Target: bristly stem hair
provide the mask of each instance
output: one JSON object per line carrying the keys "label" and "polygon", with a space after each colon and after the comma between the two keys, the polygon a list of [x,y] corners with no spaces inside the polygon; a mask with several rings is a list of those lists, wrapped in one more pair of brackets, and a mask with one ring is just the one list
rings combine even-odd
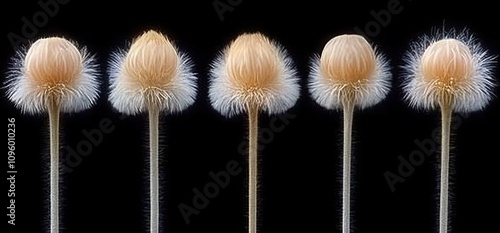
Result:
{"label": "bristly stem hair", "polygon": [[342,213],[342,233],[350,233],[350,214],[351,200],[350,196],[351,188],[351,169],[352,151],[351,153],[352,145],[352,128],[354,107],[354,103],[351,101],[344,101],[343,108],[343,122],[344,126],[343,135],[343,179]]}
{"label": "bristly stem hair", "polygon": [[450,144],[450,128],[452,115],[452,111],[451,107],[443,104],[441,107],[442,128],[441,137],[441,164],[440,185],[439,220],[439,233],[447,233],[448,229],[449,195],[449,178]]}
{"label": "bristly stem hair", "polygon": [[249,233],[257,233],[257,204],[258,196],[257,198],[258,188],[258,155],[257,151],[258,143],[257,145],[258,137],[258,108],[249,104],[248,111],[249,134],[248,136],[249,148],[248,161],[249,159],[248,176],[248,180],[249,184],[248,189],[248,202],[249,214],[248,223]]}
{"label": "bristly stem hair", "polygon": [[159,146],[158,148],[159,142],[159,112],[158,108],[154,107],[150,107],[148,112],[149,116],[149,132],[150,154],[150,233],[159,233]]}
{"label": "bristly stem hair", "polygon": [[49,101],[48,112],[49,117],[50,139],[50,233],[59,233],[59,156],[59,129],[60,107],[57,101]]}

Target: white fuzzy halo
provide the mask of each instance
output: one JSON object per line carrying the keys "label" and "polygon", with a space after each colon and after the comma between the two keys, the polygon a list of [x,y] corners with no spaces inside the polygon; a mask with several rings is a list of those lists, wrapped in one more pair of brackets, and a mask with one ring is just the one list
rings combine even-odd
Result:
{"label": "white fuzzy halo", "polygon": [[404,61],[404,67],[406,72],[404,76],[403,87],[405,94],[405,98],[409,105],[415,108],[421,108],[427,110],[435,109],[439,107],[440,94],[438,88],[435,88],[434,83],[424,80],[421,73],[420,62],[423,54],[428,46],[442,39],[455,39],[464,43],[471,51],[473,62],[473,70],[467,82],[453,90],[453,111],[460,112],[470,112],[483,109],[493,97],[494,80],[492,71],[495,61],[495,57],[488,54],[471,34],[466,31],[458,32],[453,31],[446,33],[435,33],[431,36],[424,36],[412,44],[409,51],[405,54]]}
{"label": "white fuzzy halo", "polygon": [[[33,80],[28,78],[24,66],[24,62],[27,51],[27,47],[22,47],[12,59],[11,66],[6,79],[7,96],[23,113],[36,114],[47,111],[47,102],[49,98],[46,91],[46,87],[40,86],[34,83]],[[83,61],[81,73],[76,78],[72,86],[67,85],[61,89],[60,97],[60,110],[63,112],[78,112],[87,109],[97,101],[99,94],[98,86],[99,86],[97,66],[95,59],[88,52],[84,47],[79,49]]]}
{"label": "white fuzzy halo", "polygon": [[[126,51],[119,50],[113,54],[109,63],[110,89],[109,100],[114,108],[122,113],[132,115],[147,111],[146,95],[144,94],[146,90],[138,85],[131,79],[127,79],[122,76],[123,62],[126,56]],[[177,72],[169,83],[161,89],[156,97],[161,104],[160,110],[170,113],[179,112],[185,109],[194,103],[197,92],[196,82],[197,78],[192,70],[193,66],[188,56],[178,51],[179,57],[177,67]]]}
{"label": "white fuzzy halo", "polygon": [[[376,52],[376,67],[374,72],[370,78],[367,78],[365,82],[352,84],[356,90],[354,93],[354,105],[362,109],[375,105],[385,98],[390,89],[390,80],[392,76],[387,60],[380,54]],[[343,100],[342,93],[345,88],[349,85],[344,82],[337,82],[327,78],[322,72],[320,66],[320,56],[318,55],[313,57],[310,67],[310,77],[308,87],[312,98],[321,106],[330,110],[342,108]]]}
{"label": "white fuzzy halo", "polygon": [[[258,107],[269,114],[276,114],[284,112],[294,106],[300,95],[300,88],[297,76],[291,60],[284,49],[275,42],[272,44],[277,48],[281,71],[277,83],[271,87],[258,90],[254,95],[258,95],[258,98],[263,100]],[[229,117],[247,112],[247,104],[252,97],[247,95],[243,90],[233,85],[229,79],[229,75],[226,66],[227,49],[220,54],[211,65],[210,74],[209,96],[212,106],[224,116]]]}

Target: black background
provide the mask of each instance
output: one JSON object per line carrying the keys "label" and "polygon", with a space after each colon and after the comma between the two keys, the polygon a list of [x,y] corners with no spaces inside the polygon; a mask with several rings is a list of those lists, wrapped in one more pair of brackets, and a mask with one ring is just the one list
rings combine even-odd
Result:
{"label": "black background", "polygon": [[[323,110],[309,96],[306,87],[309,61],[313,54],[320,53],[324,44],[335,35],[354,32],[355,27],[363,28],[375,18],[369,13],[387,9],[388,0],[364,2],[358,1],[343,1],[332,3],[316,1],[259,1],[243,0],[220,18],[210,1],[117,1],[113,3],[71,0],[43,25],[30,40],[47,36],[65,36],[87,47],[96,57],[101,67],[102,93],[98,103],[92,109],[76,114],[63,114],[61,123],[62,147],[75,147],[86,139],[81,130],[97,129],[101,120],[110,120],[114,127],[71,172],[63,173],[62,206],[62,232],[147,232],[147,123],[146,115],[123,117],[112,109],[107,99],[107,61],[111,53],[145,30],[156,29],[170,36],[179,48],[191,55],[198,77],[199,92],[195,104],[180,114],[163,116],[161,125],[162,143],[162,232],[246,232],[246,170],[231,179],[230,183],[197,215],[191,215],[189,224],[185,223],[177,206],[182,203],[192,206],[193,188],[201,189],[212,180],[208,173],[224,170],[228,161],[236,161],[244,170],[246,158],[237,149],[245,140],[247,123],[244,116],[226,119],[211,108],[207,96],[208,66],[223,47],[240,33],[260,31],[283,45],[296,63],[302,86],[302,94],[296,105],[286,113],[292,118],[282,131],[274,132],[268,143],[261,147],[260,232],[340,232],[340,193],[342,116],[340,112]],[[419,147],[413,141],[430,139],[433,131],[439,128],[439,113],[410,109],[403,100],[400,86],[402,57],[410,42],[434,28],[468,28],[493,55],[500,54],[500,39],[497,26],[499,20],[497,8],[492,1],[436,1],[400,0],[402,12],[393,15],[387,25],[368,39],[387,55],[393,67],[393,86],[387,98],[375,107],[355,112],[354,131],[353,229],[357,232],[437,232],[438,153],[433,153],[392,191],[384,178],[386,171],[398,174],[399,156],[406,158]],[[473,113],[455,120],[452,143],[452,232],[492,232],[498,226],[498,163],[499,101],[496,97],[484,111]],[[24,116],[3,96],[0,122],[3,122],[3,161],[7,166],[7,118],[16,118],[17,167],[16,192],[16,227],[7,226],[7,232],[47,232],[48,142],[47,115]],[[6,35],[11,32],[22,36],[22,16],[32,21],[32,16],[43,9],[34,1],[10,1],[1,7],[1,39],[0,67],[3,81],[9,66],[8,62],[15,52]],[[261,114],[260,128],[268,128],[274,117]],[[7,195],[8,186],[4,178],[3,195]]]}

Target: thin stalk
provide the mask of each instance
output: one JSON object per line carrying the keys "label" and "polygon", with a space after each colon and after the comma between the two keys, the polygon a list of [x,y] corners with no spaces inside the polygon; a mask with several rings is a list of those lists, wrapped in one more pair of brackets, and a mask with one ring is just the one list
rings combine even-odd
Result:
{"label": "thin stalk", "polygon": [[159,139],[158,132],[159,110],[155,107],[150,107],[149,112],[149,131],[150,153],[150,233],[159,233],[159,179],[158,144]]}
{"label": "thin stalk", "polygon": [[59,127],[60,109],[59,104],[55,101],[50,101],[48,107],[50,138],[50,233],[59,233],[59,142]]}
{"label": "thin stalk", "polygon": [[249,131],[249,156],[249,164],[248,177],[249,181],[248,194],[248,206],[249,210],[248,221],[249,226],[248,227],[249,233],[257,233],[257,205],[258,169],[257,150],[258,128],[258,111],[257,107],[250,106],[248,109]]}
{"label": "thin stalk", "polygon": [[343,186],[342,209],[342,233],[350,233],[350,209],[351,201],[350,197],[351,185],[351,160],[352,138],[352,124],[353,120],[354,104],[350,101],[346,101],[343,106],[343,122],[344,126],[343,141]]}
{"label": "thin stalk", "polygon": [[439,233],[447,233],[448,231],[449,194],[449,171],[450,149],[450,133],[451,117],[452,113],[451,108],[446,106],[442,106],[441,109],[442,126],[441,139],[441,163],[440,186],[440,207],[439,214],[440,212],[439,221]]}

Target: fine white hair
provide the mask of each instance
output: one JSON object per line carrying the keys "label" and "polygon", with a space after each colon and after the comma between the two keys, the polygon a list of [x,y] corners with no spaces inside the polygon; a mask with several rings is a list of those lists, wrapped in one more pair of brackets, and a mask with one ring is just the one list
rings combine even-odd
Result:
{"label": "fine white hair", "polygon": [[352,96],[354,104],[358,108],[363,109],[375,105],[384,99],[390,90],[392,73],[391,75],[389,63],[386,58],[374,48],[375,58],[375,68],[369,77],[364,78],[363,81],[347,82],[330,78],[323,72],[321,68],[320,55],[315,55],[312,59],[310,66],[310,70],[308,87],[311,97],[321,106],[330,110],[339,109],[343,109],[343,104],[345,92],[349,91]]}
{"label": "fine white hair", "polygon": [[[114,108],[120,112],[125,114],[134,115],[148,110],[148,98],[154,98],[155,102],[159,104],[159,110],[169,113],[173,113],[182,111],[194,103],[197,93],[196,76],[193,70],[193,65],[187,54],[181,52],[174,46],[178,57],[177,62],[177,69],[173,75],[166,84],[160,86],[148,87],[141,84],[137,77],[126,77],[128,72],[123,72],[124,68],[124,61],[127,55],[127,51],[119,50],[113,53],[109,63],[110,89],[109,96],[109,100]],[[153,93],[154,96],[148,96],[148,92]]]}
{"label": "fine white hair", "polygon": [[[27,47],[21,47],[12,58],[11,62],[11,66],[8,71],[5,85],[6,89],[7,98],[14,103],[16,107],[20,108],[23,113],[34,114],[38,114],[47,111],[48,101],[54,93],[50,88],[55,88],[48,85],[41,85],[31,78],[24,67],[26,55],[28,50]],[[73,81],[70,85],[61,85],[57,86],[57,93],[61,112],[78,112],[86,109],[90,107],[97,101],[99,94],[99,83],[98,79],[99,75],[95,58],[87,52],[85,46],[78,49],[82,60],[82,69],[75,77],[71,77]],[[57,62],[63,66],[65,65],[65,61],[56,60],[52,62]],[[70,41],[74,46],[78,47],[75,42]]]}
{"label": "fine white hair", "polygon": [[441,91],[434,82],[424,79],[421,68],[421,62],[422,56],[427,48],[435,42],[446,39],[455,39],[465,44],[469,49],[472,55],[472,69],[469,73],[470,77],[465,77],[464,81],[447,92],[451,94],[452,110],[456,112],[470,112],[483,109],[493,97],[494,79],[492,70],[494,66],[496,57],[490,55],[472,35],[466,30],[459,32],[452,30],[448,32],[438,31],[421,37],[416,41],[412,43],[410,48],[404,57],[404,72],[403,88],[405,95],[405,100],[413,107],[427,110],[436,109],[439,105],[441,95]]}
{"label": "fine white hair", "polygon": [[299,98],[300,92],[300,88],[296,71],[291,60],[284,49],[276,41],[270,41],[277,52],[278,62],[278,73],[274,85],[259,88],[250,92],[249,91],[234,84],[230,77],[227,66],[227,53],[229,49],[227,48],[222,52],[219,55],[211,65],[210,74],[209,97],[213,108],[225,116],[229,117],[247,112],[247,106],[250,102],[257,103],[259,109],[269,114],[275,114],[284,112],[293,106]]}

